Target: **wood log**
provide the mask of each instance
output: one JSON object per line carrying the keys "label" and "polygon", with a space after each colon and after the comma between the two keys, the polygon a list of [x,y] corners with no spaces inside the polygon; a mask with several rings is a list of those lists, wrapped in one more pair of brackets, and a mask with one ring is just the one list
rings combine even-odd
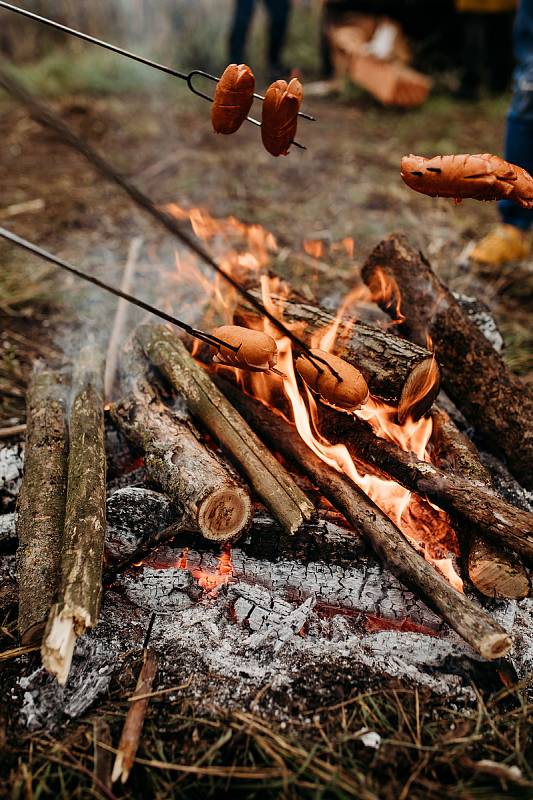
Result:
{"label": "wood log", "polygon": [[423,496],[450,514],[456,514],[470,526],[472,530],[501,544],[522,555],[526,559],[533,560],[533,514],[514,507],[488,488],[461,476],[448,473],[428,462],[421,461],[411,452],[406,452],[391,442],[376,436],[368,423],[355,416],[342,413],[317,403],[320,432],[331,442],[345,444],[356,464],[362,465],[364,471],[372,470],[394,480],[406,488]]}
{"label": "wood log", "polygon": [[24,476],[19,497],[16,530],[19,541],[17,556],[17,573],[19,588],[18,630],[23,645],[40,643],[50,608],[55,600],[58,589],[67,485],[68,432],[67,427],[67,391],[63,375],[47,370],[34,374],[27,393],[27,422]]}
{"label": "wood log", "polygon": [[[519,557],[499,544],[488,541],[478,534],[467,531],[461,536],[463,524],[460,518],[455,526],[462,540],[462,552],[470,580],[479,592],[489,597],[519,599],[528,596],[530,589],[528,575]],[[462,434],[446,412],[436,407],[432,412],[433,429],[432,434],[432,442],[435,449],[436,462],[439,467],[453,474],[460,475],[475,483],[488,488],[492,487],[491,475],[480,460],[474,444]]]}
{"label": "wood log", "polygon": [[252,505],[249,492],[242,482],[215,453],[201,441],[201,435],[194,426],[187,409],[176,406],[172,411],[162,403],[149,379],[150,366],[139,344],[134,338],[123,347],[120,370],[122,387],[129,393],[118,403],[112,406],[111,411],[114,420],[128,439],[144,453],[146,470],[151,480],[170,496],[182,513],[185,522],[207,539],[223,543],[236,540],[251,525]]}
{"label": "wood log", "polygon": [[[429,410],[439,390],[440,376],[438,365],[428,350],[381,329],[353,319],[345,314],[339,324],[333,352],[357,368],[363,375],[373,396],[398,409],[398,418],[401,423],[409,416],[418,419]],[[291,292],[290,298],[286,300],[272,295],[272,302],[280,308],[280,316],[289,324],[298,323],[298,333],[308,344],[317,331],[324,330],[335,322],[335,316]],[[258,317],[251,308],[241,305],[237,308],[235,322],[241,323]],[[255,288],[250,293],[260,299],[260,292]]]}
{"label": "wood log", "polygon": [[43,664],[63,686],[68,676],[77,637],[98,623],[102,583],[102,571],[105,535],[106,469],[103,404],[103,383],[104,363],[100,352],[93,345],[88,345],[80,352],[73,380],[73,398],[70,417],[70,442],[68,462],[68,482],[61,564],[61,579],[57,602],[50,611],[41,650]]}
{"label": "wood log", "polygon": [[[398,319],[400,303],[402,321],[400,329],[410,340],[422,345],[431,337],[435,353],[443,373],[444,388],[456,405],[472,423],[495,452],[504,456],[515,477],[528,488],[533,488],[533,394],[517,376],[513,375],[501,357],[471,319],[465,314],[452,294],[434,273],[426,259],[409,245],[405,237],[393,235],[381,242],[370,255],[362,271],[363,277],[381,306]],[[391,282],[392,298],[384,299],[381,290],[383,277]]]}
{"label": "wood log", "polygon": [[149,359],[163,374],[186,403],[193,417],[198,418],[232,458],[248,479],[260,499],[269,508],[284,530],[290,533],[296,533],[304,522],[314,517],[314,506],[296,484],[288,472],[274,457],[216,387],[207,373],[190,355],[181,341],[168,329],[163,326],[141,326],[137,331],[137,337]]}
{"label": "wood log", "polygon": [[145,650],[143,656],[143,663],[138,678],[135,691],[131,699],[131,704],[126,717],[115,760],[111,777],[112,782],[120,778],[122,784],[126,783],[135,760],[140,741],[149,699],[157,671],[157,658],[151,650]]}
{"label": "wood log", "polygon": [[227,381],[218,377],[217,384],[224,387],[224,393],[267,442],[285,457],[298,464],[328,499],[367,540],[380,559],[396,577],[412,590],[484,658],[493,659],[505,655],[511,647],[511,638],[487,613],[464,595],[456,590],[416,551],[390,519],[348,478],[327,465],[307,447],[293,426]]}

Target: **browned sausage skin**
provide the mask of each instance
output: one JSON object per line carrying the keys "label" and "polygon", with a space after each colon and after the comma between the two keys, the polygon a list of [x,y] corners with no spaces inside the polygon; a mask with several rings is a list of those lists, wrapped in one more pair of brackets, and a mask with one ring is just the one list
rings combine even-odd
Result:
{"label": "browned sausage skin", "polygon": [[247,117],[253,102],[253,98],[255,87],[255,78],[249,67],[244,64],[230,64],[224,71],[216,87],[212,108],[212,124],[216,133],[229,135],[237,131]]}
{"label": "browned sausage skin", "polygon": [[288,84],[283,80],[279,80],[270,85],[266,93],[263,105],[261,129],[262,140],[266,150],[274,156],[287,155],[291,144],[296,135],[297,119],[303,97],[303,88],[298,78],[293,78]]}

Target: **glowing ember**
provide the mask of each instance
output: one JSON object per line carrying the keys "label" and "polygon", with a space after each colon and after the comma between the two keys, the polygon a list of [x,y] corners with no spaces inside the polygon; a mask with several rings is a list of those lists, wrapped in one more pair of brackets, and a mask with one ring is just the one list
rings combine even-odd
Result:
{"label": "glowing ember", "polygon": [[211,572],[192,566],[188,565],[187,551],[184,551],[176,566],[180,569],[188,570],[201,588],[207,593],[217,592],[220,587],[234,581],[234,572],[231,559],[231,549],[228,548],[223,550],[218,559],[215,572]]}

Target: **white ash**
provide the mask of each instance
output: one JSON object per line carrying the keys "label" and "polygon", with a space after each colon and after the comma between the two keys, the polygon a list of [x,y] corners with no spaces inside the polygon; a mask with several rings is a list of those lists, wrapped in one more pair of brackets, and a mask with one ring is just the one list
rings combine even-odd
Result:
{"label": "white ash", "polygon": [[497,352],[501,352],[504,345],[504,340],[491,311],[487,305],[477,298],[472,297],[458,293],[453,293],[459,304],[462,310],[467,316],[481,331],[485,337],[493,346]]}
{"label": "white ash", "polygon": [[19,492],[22,480],[24,459],[23,444],[16,444],[12,446],[0,448],[0,510],[5,512],[11,511],[15,500]]}
{"label": "white ash", "polygon": [[12,512],[0,515],[0,547],[10,544],[16,541],[16,520],[17,516],[16,512]]}

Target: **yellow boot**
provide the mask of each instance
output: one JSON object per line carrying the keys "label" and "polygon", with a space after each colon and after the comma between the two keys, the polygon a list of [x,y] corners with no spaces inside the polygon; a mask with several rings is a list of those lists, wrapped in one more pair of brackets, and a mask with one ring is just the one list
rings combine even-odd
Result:
{"label": "yellow boot", "polygon": [[471,260],[487,265],[494,266],[517,261],[527,258],[530,254],[531,246],[528,234],[515,226],[501,223],[494,227],[492,231],[479,241],[469,254]]}

